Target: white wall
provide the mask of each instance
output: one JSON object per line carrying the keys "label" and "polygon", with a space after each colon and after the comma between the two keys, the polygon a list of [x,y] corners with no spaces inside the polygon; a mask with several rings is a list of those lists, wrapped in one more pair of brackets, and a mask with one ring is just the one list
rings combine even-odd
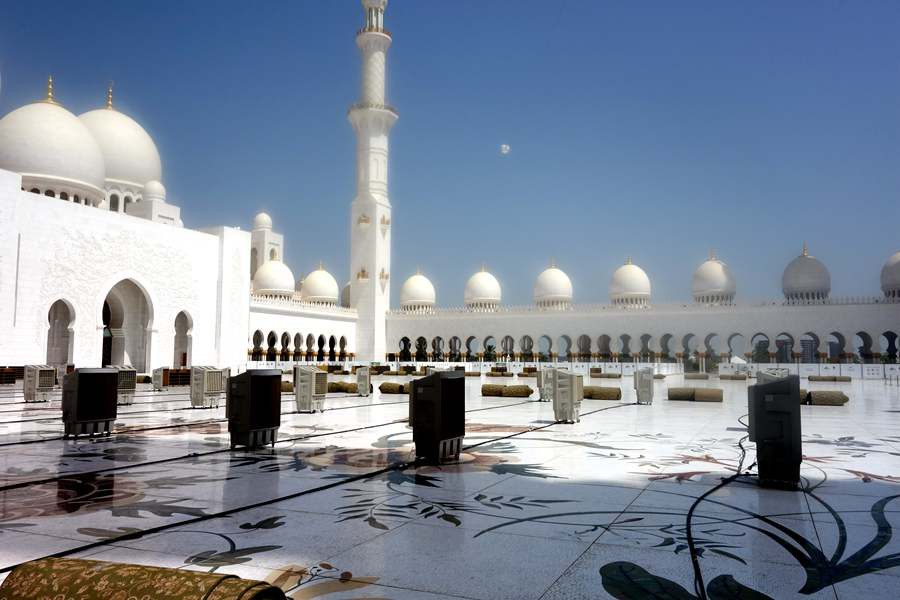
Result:
{"label": "white wall", "polygon": [[46,361],[48,311],[55,300],[65,299],[74,311],[74,361],[77,366],[99,366],[102,353],[102,307],[109,290],[122,279],[130,279],[145,292],[150,304],[149,350],[147,356],[150,367],[167,366],[172,363],[175,319],[180,310],[187,311],[193,322],[191,363],[235,366],[245,361],[243,334],[246,330],[249,287],[249,233],[223,227],[210,233],[172,227],[125,215],[20,191],[20,176],[0,170],[0,332],[0,364],[26,365]]}
{"label": "white wall", "polygon": [[[339,307],[328,307],[312,305],[291,300],[265,299],[253,297],[250,302],[249,326],[246,331],[244,353],[253,347],[252,337],[255,331],[261,331],[263,335],[262,350],[266,350],[268,346],[266,339],[271,331],[279,338],[275,348],[280,351],[282,333],[289,333],[291,340],[290,349],[294,350],[294,339],[296,334],[301,334],[304,342],[301,350],[306,351],[306,337],[311,334],[317,341],[319,335],[324,335],[326,340],[325,351],[328,351],[327,339],[333,335],[338,342],[342,336],[347,340],[346,352],[357,353],[357,316],[356,311]],[[338,353],[340,348],[338,343],[335,348]],[[317,345],[312,349],[317,351]]]}

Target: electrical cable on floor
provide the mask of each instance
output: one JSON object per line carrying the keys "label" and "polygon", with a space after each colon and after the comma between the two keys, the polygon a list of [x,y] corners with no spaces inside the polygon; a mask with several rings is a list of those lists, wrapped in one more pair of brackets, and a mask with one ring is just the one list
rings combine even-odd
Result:
{"label": "electrical cable on floor", "polygon": [[[45,556],[35,560],[64,557],[127,540],[137,539],[171,529],[225,517],[237,513],[297,498],[313,493],[372,478],[392,471],[403,470],[423,463],[420,459],[408,462],[398,462],[377,470],[344,478],[315,488],[304,490],[283,496],[246,505],[173,523],[166,524],[105,539]],[[483,445],[519,436],[556,425],[563,424],[559,420],[539,427],[534,427],[520,432],[498,437],[462,448],[466,450]],[[579,414],[579,418],[603,411],[638,404],[636,403],[626,403],[602,408]],[[12,571],[24,562],[0,568],[0,574]],[[527,400],[516,404],[536,401]]]}
{"label": "electrical cable on floor", "polygon": [[[741,453],[735,474],[725,478],[718,484],[698,497],[691,505],[686,516],[686,538],[693,569],[695,594],[702,600],[708,600],[698,555],[692,533],[692,520],[693,514],[698,505],[711,495],[746,474],[742,473],[743,465],[746,455],[746,450],[742,443],[749,438],[749,434],[741,438],[738,443]],[[738,418],[738,422],[747,427],[746,423],[741,420],[748,415],[746,414]],[[752,469],[756,462],[747,469]]]}

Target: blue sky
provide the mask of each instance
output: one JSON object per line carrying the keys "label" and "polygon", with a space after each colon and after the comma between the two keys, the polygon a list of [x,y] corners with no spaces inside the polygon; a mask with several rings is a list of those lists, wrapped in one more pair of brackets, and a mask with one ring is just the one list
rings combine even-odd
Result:
{"label": "blue sky", "polygon": [[[389,59],[389,99],[401,115],[392,137],[393,277],[394,303],[401,282],[419,266],[435,282],[440,305],[461,305],[465,279],[483,263],[501,280],[506,303],[530,303],[534,278],[552,258],[572,277],[577,302],[605,302],[611,273],[629,255],[650,274],[655,301],[687,300],[692,272],[713,246],[736,274],[739,296],[750,299],[779,297],[781,270],[806,241],[831,270],[833,295],[877,294],[880,267],[900,242],[900,2],[598,2],[594,0],[458,0],[454,2],[391,0],[385,23],[395,36]],[[6,3],[0,23],[0,114],[42,96],[47,74],[54,74],[56,97],[76,114],[103,104],[107,80],[115,80],[116,106],[140,121],[155,139],[163,158],[164,182],[189,227],[224,223],[248,227],[257,210],[268,210],[286,239],[286,260],[297,276],[323,262],[342,284],[349,276],[349,206],[354,192],[355,142],[345,109],[358,98],[359,60],[353,37],[363,17],[357,0],[169,2],[42,1]],[[502,142],[512,146],[509,155],[499,155]]]}

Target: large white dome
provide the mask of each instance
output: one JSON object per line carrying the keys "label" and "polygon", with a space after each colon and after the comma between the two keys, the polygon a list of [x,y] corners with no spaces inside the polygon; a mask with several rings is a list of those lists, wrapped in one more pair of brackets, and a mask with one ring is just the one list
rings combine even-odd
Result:
{"label": "large white dome", "polygon": [[123,192],[129,190],[140,192],[147,181],[162,181],[161,159],[155,143],[146,131],[135,120],[108,105],[107,108],[96,109],[83,114],[79,117],[95,138],[102,152],[106,167],[105,179],[107,188],[120,188]]}
{"label": "large white dome", "polygon": [[310,273],[303,281],[301,288],[301,299],[306,302],[326,304],[338,304],[340,293],[340,289],[335,278],[321,267]]}
{"label": "large white dome", "polygon": [[253,292],[266,295],[291,296],[294,294],[295,283],[293,274],[289,267],[279,260],[269,260],[258,268],[253,278]]}
{"label": "large white dome", "polygon": [[264,212],[260,212],[254,217],[253,226],[253,230],[264,229],[272,229],[273,225],[272,218],[268,214]]}
{"label": "large white dome", "polygon": [[573,297],[573,286],[568,276],[554,264],[540,273],[534,284],[533,297],[536,305],[544,307],[557,307],[562,308],[571,304]]}
{"label": "large white dome", "polygon": [[783,273],[782,280],[783,293],[788,300],[798,302],[810,302],[821,301],[827,298],[830,292],[831,283],[829,272],[823,263],[814,257],[809,255],[805,242],[801,254],[792,260],[786,267]]}
{"label": "large white dome", "polygon": [[718,259],[712,252],[709,259],[700,265],[694,273],[692,283],[692,291],[695,302],[715,304],[729,304],[733,302],[736,291],[736,285],[735,278],[726,264]]}
{"label": "large white dome", "polygon": [[887,298],[894,300],[900,299],[900,250],[888,259],[881,271],[880,281],[882,290]]}
{"label": "large white dome", "polygon": [[494,276],[482,268],[483,269],[470,277],[465,287],[464,300],[466,306],[470,307],[479,308],[492,307],[498,305],[501,301],[501,288],[499,283]]}
{"label": "large white dome", "polygon": [[406,280],[400,290],[400,300],[401,308],[407,310],[430,308],[434,306],[436,301],[436,294],[434,286],[427,277],[418,272]]}
{"label": "large white dome", "polygon": [[88,198],[91,204],[97,204],[105,198],[103,190],[106,171],[104,157],[98,144],[88,128],[74,114],[51,100],[26,105],[9,113],[0,120],[0,168],[22,174],[24,190],[38,189],[42,193],[49,190],[58,196],[61,192]]}
{"label": "large white dome", "polygon": [[645,271],[628,260],[614,272],[609,287],[610,300],[613,304],[632,305],[645,305],[649,303],[651,295],[651,283]]}

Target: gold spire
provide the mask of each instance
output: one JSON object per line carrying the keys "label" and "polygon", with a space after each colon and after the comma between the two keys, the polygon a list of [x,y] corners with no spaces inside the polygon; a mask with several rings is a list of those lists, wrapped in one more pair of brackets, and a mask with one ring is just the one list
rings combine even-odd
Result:
{"label": "gold spire", "polygon": [[801,256],[809,256],[808,246],[806,241],[804,241],[803,244]]}
{"label": "gold spire", "polygon": [[319,263],[318,270],[324,270],[323,260],[322,262],[320,259]]}
{"label": "gold spire", "polygon": [[631,265],[632,263],[632,258],[629,256],[627,256],[625,260],[625,265]]}
{"label": "gold spire", "polygon": [[714,260],[717,260],[716,254],[714,248],[710,248],[708,261],[709,259],[710,261]]}
{"label": "gold spire", "polygon": [[486,267],[484,263],[482,263],[481,268],[481,272],[486,272]]}
{"label": "gold spire", "polygon": [[50,103],[55,103],[53,91],[53,79],[52,75],[48,75],[47,84],[47,94],[46,101]]}
{"label": "gold spire", "polygon": [[419,266],[417,266],[415,275],[422,275],[421,270]]}
{"label": "gold spire", "polygon": [[557,264],[555,260],[555,256],[554,258],[551,258],[549,266],[549,268],[557,268]]}
{"label": "gold spire", "polygon": [[110,81],[108,85],[106,100],[106,108],[111,109],[113,108],[113,81]]}

